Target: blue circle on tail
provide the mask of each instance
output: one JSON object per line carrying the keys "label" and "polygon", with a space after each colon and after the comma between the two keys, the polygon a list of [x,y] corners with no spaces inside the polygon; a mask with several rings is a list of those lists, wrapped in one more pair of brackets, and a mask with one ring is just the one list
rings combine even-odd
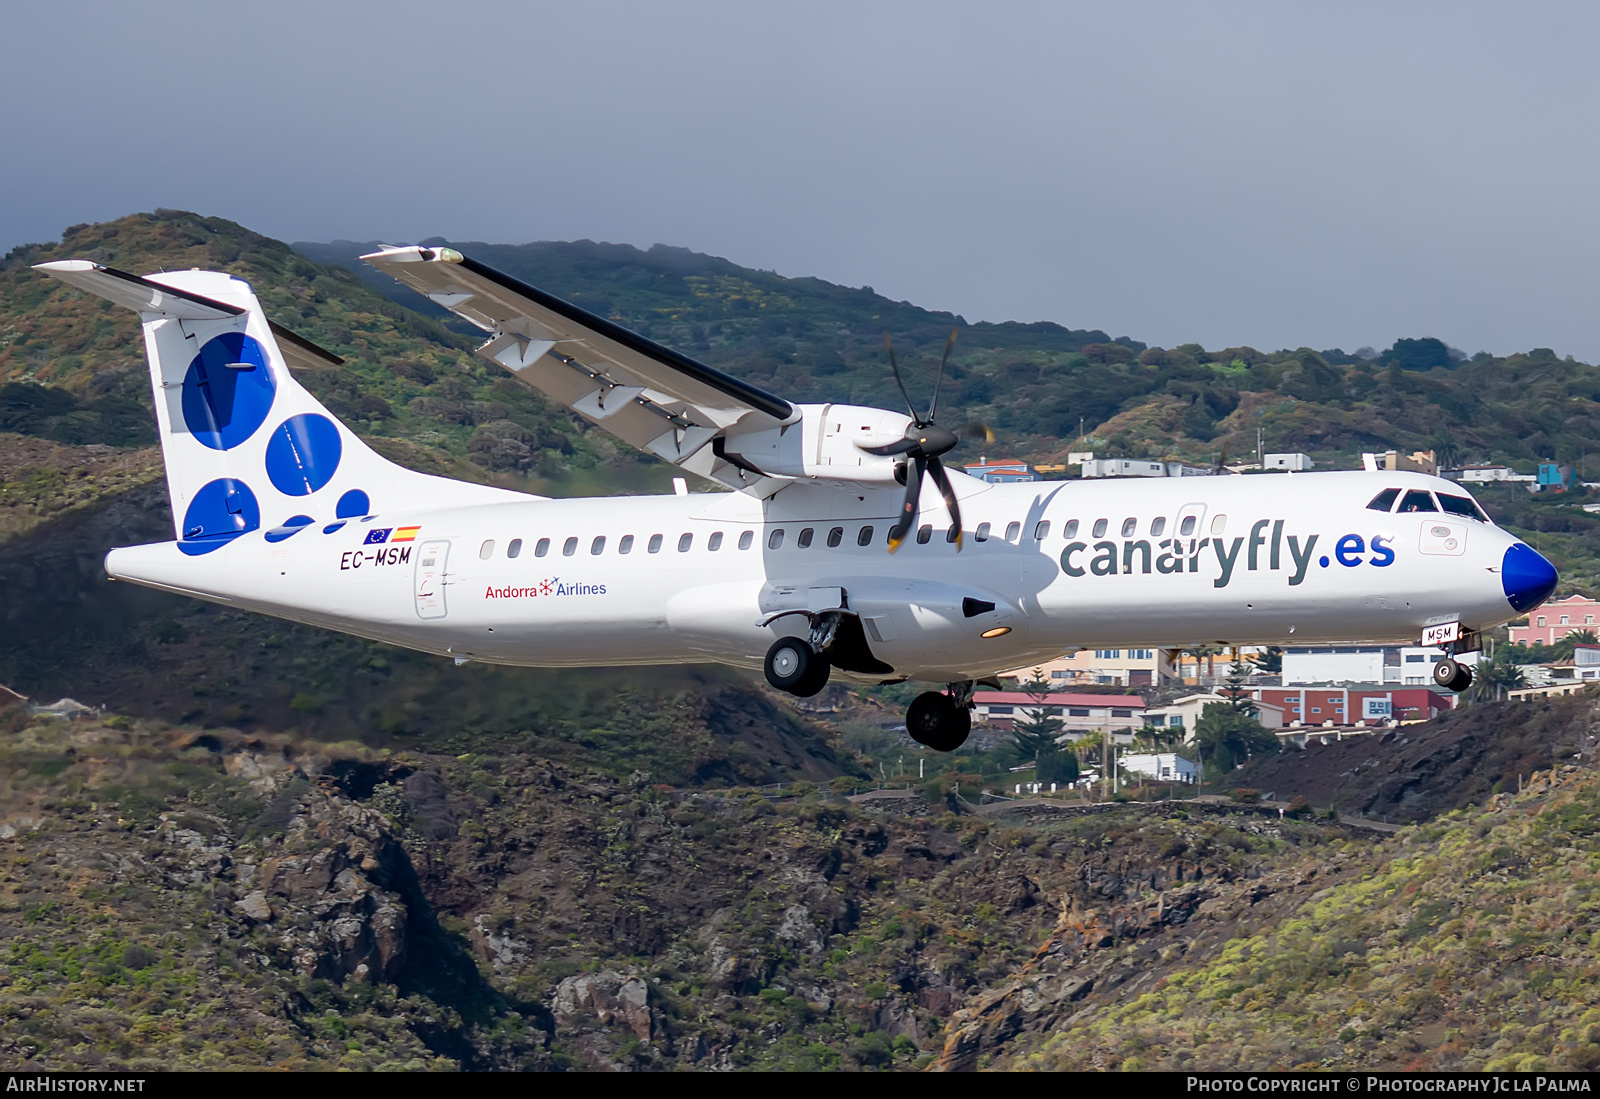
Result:
{"label": "blue circle on tail", "polygon": [[303,413],[291,417],[275,428],[267,444],[265,459],[266,471],[274,487],[287,496],[303,496],[312,494],[330,482],[338,468],[342,454],[342,443],[338,428],[328,417],[314,413]]}
{"label": "blue circle on tail", "polygon": [[304,515],[297,515],[288,518],[279,526],[267,531],[264,536],[267,541],[273,543],[280,542],[299,532],[299,530],[313,523],[312,517]]}
{"label": "blue circle on tail", "polygon": [[183,422],[193,437],[209,448],[226,451],[249,439],[265,422],[275,397],[275,386],[265,351],[258,341],[243,333],[223,333],[207,342],[191,362],[183,381],[181,403]]}
{"label": "blue circle on tail", "polygon": [[254,494],[244,482],[231,478],[219,478],[204,485],[191,500],[185,512],[181,534],[178,546],[183,553],[194,556],[213,552],[239,536],[260,528],[260,507]]}
{"label": "blue circle on tail", "polygon": [[364,490],[353,489],[344,493],[338,500],[335,511],[335,517],[341,519],[361,517],[372,513],[369,495]]}

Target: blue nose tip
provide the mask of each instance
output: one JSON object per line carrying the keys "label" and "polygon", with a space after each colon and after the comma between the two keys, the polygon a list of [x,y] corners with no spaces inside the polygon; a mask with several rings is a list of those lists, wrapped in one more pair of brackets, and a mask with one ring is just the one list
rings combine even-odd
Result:
{"label": "blue nose tip", "polygon": [[1501,573],[1503,590],[1510,605],[1519,612],[1527,612],[1544,601],[1556,587],[1559,575],[1553,565],[1535,550],[1525,544],[1518,543],[1509,547],[1504,555]]}

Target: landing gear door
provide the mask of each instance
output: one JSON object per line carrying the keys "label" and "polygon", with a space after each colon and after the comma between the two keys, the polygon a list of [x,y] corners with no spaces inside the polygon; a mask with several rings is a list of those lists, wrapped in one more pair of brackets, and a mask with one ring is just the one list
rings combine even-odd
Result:
{"label": "landing gear door", "polygon": [[414,592],[416,612],[421,619],[443,619],[446,615],[447,558],[450,543],[446,540],[434,540],[422,543],[419,549],[414,578]]}

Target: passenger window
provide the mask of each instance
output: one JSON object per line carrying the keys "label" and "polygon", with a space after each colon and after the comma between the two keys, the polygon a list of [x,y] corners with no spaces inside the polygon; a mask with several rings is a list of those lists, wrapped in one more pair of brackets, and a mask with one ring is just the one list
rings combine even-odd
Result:
{"label": "passenger window", "polygon": [[1079,528],[1079,520],[1073,519],[1067,522],[1063,529],[1063,537],[1070,540],[1077,537]]}
{"label": "passenger window", "polygon": [[492,557],[495,543],[493,539],[483,541],[481,545],[479,554],[480,559],[487,560]]}
{"label": "passenger window", "polygon": [[1151,522],[1150,537],[1160,537],[1164,532],[1167,521],[1165,517],[1158,517]]}
{"label": "passenger window", "polygon": [[1389,512],[1392,508],[1401,491],[1397,488],[1389,488],[1382,491],[1367,505],[1367,509],[1383,512]]}
{"label": "passenger window", "polygon": [[843,527],[835,527],[830,530],[827,536],[826,543],[829,548],[835,548],[839,546],[842,541],[843,531]]}
{"label": "passenger window", "polygon": [[1093,525],[1092,532],[1092,536],[1096,538],[1100,538],[1104,536],[1108,528],[1108,520],[1103,518],[1097,519]]}
{"label": "passenger window", "polygon": [[857,542],[858,546],[864,547],[870,544],[874,528],[869,525],[862,527],[858,533]]}
{"label": "passenger window", "polygon": [[922,525],[917,532],[916,539],[917,543],[923,545],[928,544],[931,540],[933,527],[930,525]]}
{"label": "passenger window", "polygon": [[1005,540],[1009,542],[1015,542],[1020,538],[1021,525],[1019,521],[1013,521],[1007,525],[1005,536]]}
{"label": "passenger window", "polygon": [[663,543],[663,535],[659,534],[654,534],[650,538],[647,544],[647,552],[651,554],[657,553],[661,550]]}
{"label": "passenger window", "polygon": [[803,528],[797,537],[797,547],[802,549],[807,548],[812,544],[813,536],[813,528]]}
{"label": "passenger window", "polygon": [[773,530],[769,536],[768,545],[769,550],[776,550],[780,548],[784,539],[784,531],[781,527]]}
{"label": "passenger window", "polygon": [[746,550],[750,549],[753,543],[754,532],[748,530],[741,533],[738,543],[739,550]]}
{"label": "passenger window", "polygon": [[961,531],[959,525],[953,524],[947,529],[946,538],[947,543],[956,543],[960,536]]}
{"label": "passenger window", "polygon": [[692,545],[693,537],[693,533],[684,533],[679,539],[677,548],[680,553],[689,551]]}
{"label": "passenger window", "polygon": [[535,547],[535,556],[541,558],[547,555],[551,544],[550,539],[546,537],[538,540]]}
{"label": "passenger window", "polygon": [[720,549],[723,539],[723,531],[712,532],[708,540],[708,551],[714,552]]}
{"label": "passenger window", "polygon": [[1443,511],[1450,514],[1462,516],[1482,522],[1488,522],[1487,517],[1473,500],[1467,497],[1458,496],[1442,493],[1438,493],[1437,498]]}
{"label": "passenger window", "polygon": [[1121,529],[1121,536],[1124,538],[1130,538],[1135,535],[1137,527],[1137,520],[1134,518],[1128,518],[1124,520]]}
{"label": "passenger window", "polygon": [[507,558],[512,559],[519,557],[524,540],[520,539],[514,539],[508,544],[507,551]]}
{"label": "passenger window", "polygon": [[634,536],[630,534],[622,537],[618,544],[618,551],[619,555],[625,555],[630,553],[634,543]]}
{"label": "passenger window", "polygon": [[1039,541],[1045,540],[1048,536],[1050,529],[1052,523],[1048,520],[1042,520],[1036,526],[1034,534],[1035,539]]}
{"label": "passenger window", "polygon": [[596,536],[592,542],[590,551],[591,555],[600,555],[605,548],[606,540],[606,536]]}
{"label": "passenger window", "polygon": [[575,555],[578,544],[578,538],[574,537],[569,537],[565,542],[563,548],[563,555],[569,557]]}
{"label": "passenger window", "polygon": [[1438,511],[1429,492],[1422,490],[1408,490],[1404,496],[1398,509],[1398,513],[1434,512]]}
{"label": "passenger window", "polygon": [[1222,535],[1225,531],[1227,518],[1225,514],[1217,514],[1212,521],[1210,531],[1213,536],[1217,536]]}
{"label": "passenger window", "polygon": [[1181,522],[1179,530],[1180,536],[1190,536],[1194,534],[1198,517],[1191,515],[1184,517]]}
{"label": "passenger window", "polygon": [[986,542],[989,537],[991,526],[990,522],[984,522],[979,524],[975,531],[974,538],[975,542]]}

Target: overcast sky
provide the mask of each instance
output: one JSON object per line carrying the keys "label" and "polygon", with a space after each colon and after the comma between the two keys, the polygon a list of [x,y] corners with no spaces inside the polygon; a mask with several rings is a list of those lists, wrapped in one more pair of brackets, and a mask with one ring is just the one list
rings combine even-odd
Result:
{"label": "overcast sky", "polygon": [[456,238],[508,242],[575,238],[679,245],[787,275],[812,275],[980,319],[1051,320],[1162,344],[1384,347],[1400,336],[1435,335],[1470,353],[1547,347],[1599,362],[1599,6],[1578,4],[895,4],[339,2],[239,4],[142,2],[8,5],[0,83],[0,248],[58,237],[63,226],[165,206],[222,216],[284,240]]}

